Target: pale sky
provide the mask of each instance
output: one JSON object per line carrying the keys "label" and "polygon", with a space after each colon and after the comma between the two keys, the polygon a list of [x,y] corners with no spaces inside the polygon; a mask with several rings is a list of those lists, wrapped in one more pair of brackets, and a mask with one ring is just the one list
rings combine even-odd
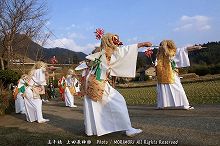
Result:
{"label": "pale sky", "polygon": [[106,32],[115,33],[119,35],[122,42],[126,45],[132,44],[144,41],[149,41],[156,45],[164,39],[170,39],[174,40],[177,46],[180,47],[190,44],[206,43],[210,41],[220,41],[220,0],[107,0],[47,0],[48,7],[49,11],[48,15],[49,19],[47,26],[55,35],[57,37],[51,36],[45,47],[59,47],[66,48],[71,50],[88,54],[97,46],[100,44],[100,40],[96,40],[93,32],[94,32],[96,28],[103,28]]}

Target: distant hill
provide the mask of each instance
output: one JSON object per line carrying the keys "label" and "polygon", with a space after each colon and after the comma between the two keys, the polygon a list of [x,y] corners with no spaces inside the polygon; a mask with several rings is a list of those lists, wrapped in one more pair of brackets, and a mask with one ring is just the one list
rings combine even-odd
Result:
{"label": "distant hill", "polygon": [[207,65],[215,65],[220,64],[220,41],[218,42],[209,42],[201,45],[208,48],[200,50],[199,50],[191,52],[190,51],[189,57],[191,61],[192,65],[200,64]]}
{"label": "distant hill", "polygon": [[50,49],[43,48],[43,52],[44,60],[45,58],[48,62],[50,60],[47,60],[54,56],[56,56],[57,59],[59,63],[67,63],[65,64],[72,63],[78,63],[80,61],[84,60],[87,55],[81,52],[76,52],[66,49],[57,47],[55,48],[48,48]]}
{"label": "distant hill", "polygon": [[[181,71],[183,71],[195,73],[199,75],[213,74],[217,74],[220,73],[220,41],[218,42],[210,42],[202,44],[201,45],[208,48],[204,49],[195,51],[189,53],[189,57],[191,65],[189,68],[186,68]],[[143,67],[146,69],[147,68],[151,65],[151,60],[145,56],[144,52],[139,52],[138,55],[137,65],[137,69],[139,69]],[[157,49],[153,49],[154,53],[152,56],[152,60],[154,61],[156,56]]]}
{"label": "distant hill", "polygon": [[206,49],[198,50],[199,51],[194,51],[189,54],[189,58],[190,58],[191,65],[188,71],[194,73],[199,74],[197,75],[215,74],[220,74],[220,41],[218,42],[209,42],[205,44],[203,44],[204,47],[208,47]]}
{"label": "distant hill", "polygon": [[[39,60],[42,60],[49,63],[51,57],[56,56],[57,59],[59,63],[63,64],[64,63],[74,63],[74,64],[79,62],[80,61],[85,59],[86,56],[87,55],[81,52],[76,52],[63,48],[48,48],[50,49],[45,48],[34,42],[30,39],[22,35],[17,35],[16,39],[14,42],[13,49],[15,53],[16,54],[20,54],[19,57],[28,62]],[[205,74],[205,72],[213,74],[214,73],[220,73],[220,41],[216,42],[208,42],[201,45],[207,47],[207,49],[204,49],[196,51],[190,52],[189,55],[191,66],[189,69],[193,72],[200,72]],[[138,55],[137,65],[137,69],[142,68],[142,67],[147,68],[152,64],[150,59],[145,56],[143,52],[139,52]],[[152,56],[152,60],[154,61],[156,57],[157,49],[153,49],[154,54]],[[1,45],[0,44],[0,54],[2,50]]]}
{"label": "distant hill", "polygon": [[[51,58],[54,56],[56,56],[58,63],[64,64],[65,63],[77,63],[80,61],[84,60],[87,55],[82,52],[77,52],[63,48],[45,48],[34,42],[30,39],[26,37],[23,35],[17,35],[16,39],[14,42],[13,48],[15,56],[23,56],[22,60],[24,58],[29,61],[31,60],[35,61],[40,60],[44,61],[48,63],[50,62],[50,58]],[[1,50],[0,52],[1,54]],[[18,55],[19,54],[21,55]],[[27,59],[28,58],[30,59]]]}

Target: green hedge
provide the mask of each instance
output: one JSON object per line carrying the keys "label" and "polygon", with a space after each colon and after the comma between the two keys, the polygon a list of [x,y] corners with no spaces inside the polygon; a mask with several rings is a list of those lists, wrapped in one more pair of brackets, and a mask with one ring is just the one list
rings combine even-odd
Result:
{"label": "green hedge", "polygon": [[0,70],[0,79],[5,87],[9,84],[11,83],[16,84],[17,84],[17,82],[19,79],[21,75],[18,73],[12,70]]}
{"label": "green hedge", "polygon": [[215,65],[208,65],[210,66],[206,65],[195,65],[189,68],[189,73],[196,73],[198,75],[202,76],[208,74],[219,74],[220,72],[220,63],[219,63]]}

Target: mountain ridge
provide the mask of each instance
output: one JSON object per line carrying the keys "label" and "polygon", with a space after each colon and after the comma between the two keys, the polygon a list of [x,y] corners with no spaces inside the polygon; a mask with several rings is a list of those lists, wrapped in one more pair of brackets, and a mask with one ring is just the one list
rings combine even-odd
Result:
{"label": "mountain ridge", "polygon": [[[75,51],[64,48],[59,47],[51,48],[45,48],[28,38],[23,35],[17,34],[12,46],[13,50],[14,59],[19,59],[24,61],[25,62],[30,62],[30,60],[34,61],[38,61],[40,60],[45,62],[50,63],[50,59],[54,56],[56,56],[56,58],[60,64],[75,64],[83,60],[84,60],[87,55],[85,53],[81,52],[75,52]],[[1,54],[3,49],[0,45],[0,52]]]}

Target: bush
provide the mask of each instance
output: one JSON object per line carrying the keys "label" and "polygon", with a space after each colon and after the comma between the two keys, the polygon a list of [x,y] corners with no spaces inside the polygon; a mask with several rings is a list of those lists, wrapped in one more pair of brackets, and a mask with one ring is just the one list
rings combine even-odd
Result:
{"label": "bush", "polygon": [[219,74],[220,72],[220,63],[219,63],[216,65],[208,67],[210,68],[210,74]]}
{"label": "bush", "polygon": [[149,80],[149,76],[147,75],[143,75],[141,76],[136,76],[136,77],[131,80],[133,81],[145,81]]}
{"label": "bush", "polygon": [[19,79],[21,75],[16,72],[12,70],[0,70],[0,79],[2,82],[5,88],[6,87],[8,86],[6,85],[12,84],[10,83],[17,84],[17,82]]}
{"label": "bush", "polygon": [[11,92],[4,87],[1,81],[0,83],[0,115],[4,115],[6,113],[12,113],[10,112],[14,111],[14,99],[12,97],[12,92]]}
{"label": "bush", "polygon": [[220,63],[213,65],[208,65],[210,66],[206,65],[195,65],[190,67],[189,69],[189,73],[196,73],[198,75],[202,76],[208,74],[219,74],[220,72]]}
{"label": "bush", "polygon": [[196,72],[195,73],[201,76],[203,76],[210,73],[210,72],[209,68],[204,66],[205,67],[201,66],[203,67],[198,67],[196,68]]}

